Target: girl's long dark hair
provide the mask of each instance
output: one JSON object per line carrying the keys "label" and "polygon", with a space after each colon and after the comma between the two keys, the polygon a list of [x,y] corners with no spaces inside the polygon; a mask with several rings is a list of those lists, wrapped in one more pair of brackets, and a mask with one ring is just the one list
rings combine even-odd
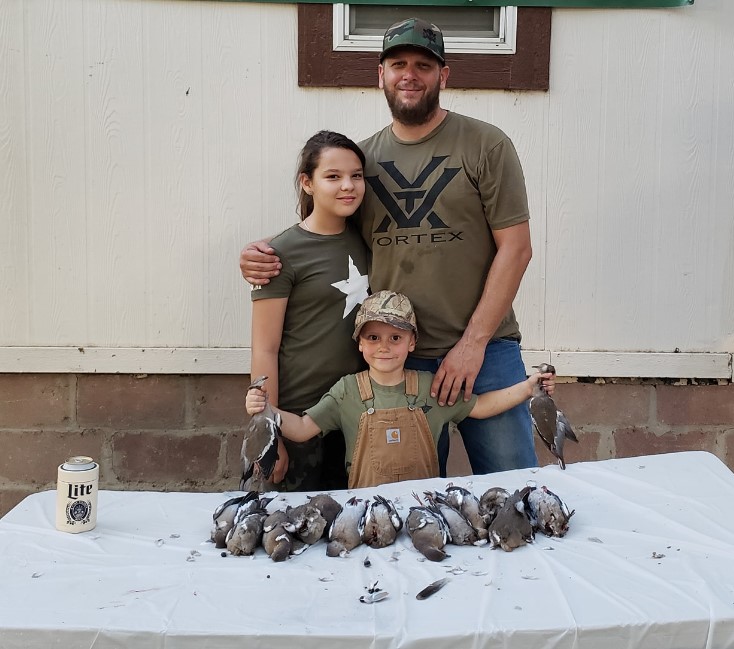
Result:
{"label": "girl's long dark hair", "polygon": [[322,130],[313,135],[306,143],[300,153],[298,166],[296,174],[296,188],[298,192],[299,214],[302,221],[306,219],[313,210],[313,197],[305,192],[300,183],[301,175],[306,175],[309,179],[313,179],[313,174],[319,163],[323,150],[331,148],[347,149],[355,153],[360,160],[364,169],[366,162],[364,154],[357,144],[347,137],[337,132]]}

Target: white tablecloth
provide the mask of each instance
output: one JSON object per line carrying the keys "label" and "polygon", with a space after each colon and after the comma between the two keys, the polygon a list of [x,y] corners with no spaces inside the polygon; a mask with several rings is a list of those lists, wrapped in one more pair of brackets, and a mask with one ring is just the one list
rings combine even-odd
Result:
{"label": "white tablecloth", "polygon": [[[691,452],[569,465],[565,473],[554,466],[452,480],[480,494],[488,487],[522,488],[528,480],[550,487],[576,511],[565,539],[536,538],[535,543],[510,553],[483,547],[449,547],[450,557],[440,564],[422,560],[404,531],[395,546],[377,551],[361,545],[345,558],[327,558],[323,541],[283,563],[275,564],[261,549],[252,557],[222,557],[208,539],[213,509],[231,494],[211,493],[100,492],[97,528],[78,536],[54,530],[54,490],[30,496],[0,520],[0,648],[222,648],[440,647],[585,648],[734,648],[734,474],[712,454]],[[395,499],[404,516],[413,503],[410,491],[444,487],[448,481],[437,479],[354,491],[358,495],[380,494]],[[447,575],[451,581],[433,598],[418,602],[414,595],[425,586]],[[357,600],[374,580],[390,597],[367,606]],[[304,502],[305,494],[289,494],[289,503]],[[337,492],[336,499],[344,502],[352,492]],[[372,567],[363,565],[368,554]]]}

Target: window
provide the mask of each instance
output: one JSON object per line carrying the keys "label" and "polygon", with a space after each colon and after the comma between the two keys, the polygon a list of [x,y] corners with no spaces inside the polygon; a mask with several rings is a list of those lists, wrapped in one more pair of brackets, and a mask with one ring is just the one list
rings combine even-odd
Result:
{"label": "window", "polygon": [[[547,90],[549,77],[551,9],[546,7],[518,7],[516,11],[515,54],[469,53],[453,50],[448,45],[448,34],[445,34],[447,43],[447,63],[451,69],[448,87],[455,88],[522,90]],[[340,16],[332,4],[298,4],[298,84],[305,87],[376,87],[379,46],[371,51],[348,48],[334,50],[334,20],[349,27],[344,35],[359,37],[376,36],[368,30],[385,29],[369,25],[369,16],[364,22],[346,23],[347,18]],[[408,7],[383,7],[397,12],[397,18],[389,23],[415,14],[416,6]],[[448,21],[441,19],[433,21],[448,31]],[[465,11],[465,7],[444,9],[459,13]],[[379,30],[376,38],[382,43]],[[365,29],[365,35],[356,33]],[[351,5],[349,14],[355,9]],[[497,31],[502,29],[500,22]]]}
{"label": "window", "polygon": [[380,52],[383,35],[387,27],[405,17],[408,13],[439,25],[443,31],[446,53],[492,53],[515,54],[516,21],[517,11],[516,7],[463,7],[458,11],[455,7],[421,6],[404,7],[380,5],[353,5],[338,3],[333,7],[333,51],[363,51]]}

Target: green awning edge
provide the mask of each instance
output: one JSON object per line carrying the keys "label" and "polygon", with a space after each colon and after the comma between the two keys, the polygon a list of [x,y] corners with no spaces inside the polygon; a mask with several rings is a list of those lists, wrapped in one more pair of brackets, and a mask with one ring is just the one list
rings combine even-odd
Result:
{"label": "green awning edge", "polygon": [[[667,8],[694,5],[694,0],[519,0],[515,2],[503,0],[350,0],[349,4],[396,5],[463,6],[508,6],[531,7],[577,8],[616,9],[647,8]],[[222,0],[229,2],[260,2],[282,4],[335,4],[334,0]]]}

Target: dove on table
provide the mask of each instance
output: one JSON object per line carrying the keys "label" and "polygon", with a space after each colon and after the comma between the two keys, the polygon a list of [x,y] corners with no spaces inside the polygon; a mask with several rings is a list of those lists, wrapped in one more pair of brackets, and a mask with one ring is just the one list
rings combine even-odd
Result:
{"label": "dove on table", "polygon": [[[280,434],[280,414],[275,413],[267,401],[267,395],[265,407],[262,412],[252,415],[245,432],[241,449],[242,476],[239,489],[244,490],[247,483],[253,476],[263,481],[269,480],[272,475],[278,456],[278,438]],[[248,390],[261,388],[265,383],[267,376],[261,376],[250,385]]]}
{"label": "dove on table", "polygon": [[281,510],[277,510],[268,516],[263,523],[263,534],[262,543],[264,548],[273,561],[278,562],[284,561],[294,552],[294,537],[284,528],[284,524],[288,522],[288,516],[286,512]]}
{"label": "dove on table", "polygon": [[426,498],[441,514],[449,529],[450,538],[450,542],[456,545],[468,545],[481,544],[476,530],[462,513],[447,502],[445,495],[440,492],[434,491],[425,493]]}
{"label": "dove on table", "polygon": [[240,507],[234,521],[234,525],[226,537],[226,548],[234,556],[244,555],[248,556],[253,554],[255,550],[262,542],[264,522],[268,515],[266,507],[272,498],[260,498],[256,501],[249,501],[255,503],[255,507],[244,506]]}
{"label": "dove on table", "polygon": [[451,484],[447,486],[445,493],[446,502],[461,512],[474,528],[480,541],[488,539],[488,522],[482,514],[479,501],[475,495],[467,489],[459,486]]}
{"label": "dove on table", "polygon": [[367,505],[367,500],[352,497],[345,504],[333,522],[329,531],[329,541],[326,551],[327,556],[333,557],[340,556],[344,557],[348,552],[362,543]]}
{"label": "dove on table", "polygon": [[563,537],[569,529],[569,520],[576,510],[569,509],[559,496],[549,490],[545,485],[540,488],[534,489],[527,496],[528,509],[531,523],[535,529],[550,537]]}
{"label": "dove on table", "polygon": [[493,487],[486,490],[479,499],[479,506],[480,512],[488,527],[492,522],[510,495],[508,491],[500,487]]}
{"label": "dove on table", "polygon": [[431,505],[423,505],[419,497],[414,492],[414,496],[421,505],[410,507],[406,522],[406,528],[415,548],[429,560],[438,562],[449,556],[444,550],[445,544],[451,541],[451,535],[447,524],[440,511]]}
{"label": "dove on table", "polygon": [[[533,385],[533,392],[529,403],[529,407],[534,428],[542,442],[557,459],[561,469],[565,469],[565,462],[563,453],[565,438],[578,443],[577,438],[568,420],[560,409],[559,410],[551,396],[547,393],[540,382]],[[535,367],[541,373],[555,373],[555,367],[545,362]]]}
{"label": "dove on table", "polygon": [[342,505],[336,501],[330,494],[323,493],[312,497],[311,497],[307,503],[317,508],[325,519],[327,524],[323,535],[324,537],[328,536],[329,531],[335,519],[342,509]]}
{"label": "dove on table", "polygon": [[321,513],[319,509],[308,503],[293,508],[289,507],[286,511],[289,520],[284,525],[285,529],[306,544],[311,545],[315,543],[322,537],[327,526],[327,522]]}
{"label": "dove on table", "polygon": [[213,514],[213,526],[211,532],[210,538],[217,548],[224,548],[226,545],[226,538],[228,534],[234,526],[235,518],[240,507],[244,506],[251,502],[253,507],[257,506],[258,493],[255,491],[251,491],[244,495],[232,498],[219,505],[215,510]]}
{"label": "dove on table", "polygon": [[508,552],[533,541],[533,529],[527,514],[527,506],[525,499],[533,488],[528,486],[510,496],[500,510],[489,528],[489,538],[492,547],[499,547]]}
{"label": "dove on table", "polygon": [[403,526],[403,522],[394,505],[391,501],[379,495],[375,495],[366,512],[363,536],[363,542],[373,548],[381,548],[389,546],[394,542]]}

